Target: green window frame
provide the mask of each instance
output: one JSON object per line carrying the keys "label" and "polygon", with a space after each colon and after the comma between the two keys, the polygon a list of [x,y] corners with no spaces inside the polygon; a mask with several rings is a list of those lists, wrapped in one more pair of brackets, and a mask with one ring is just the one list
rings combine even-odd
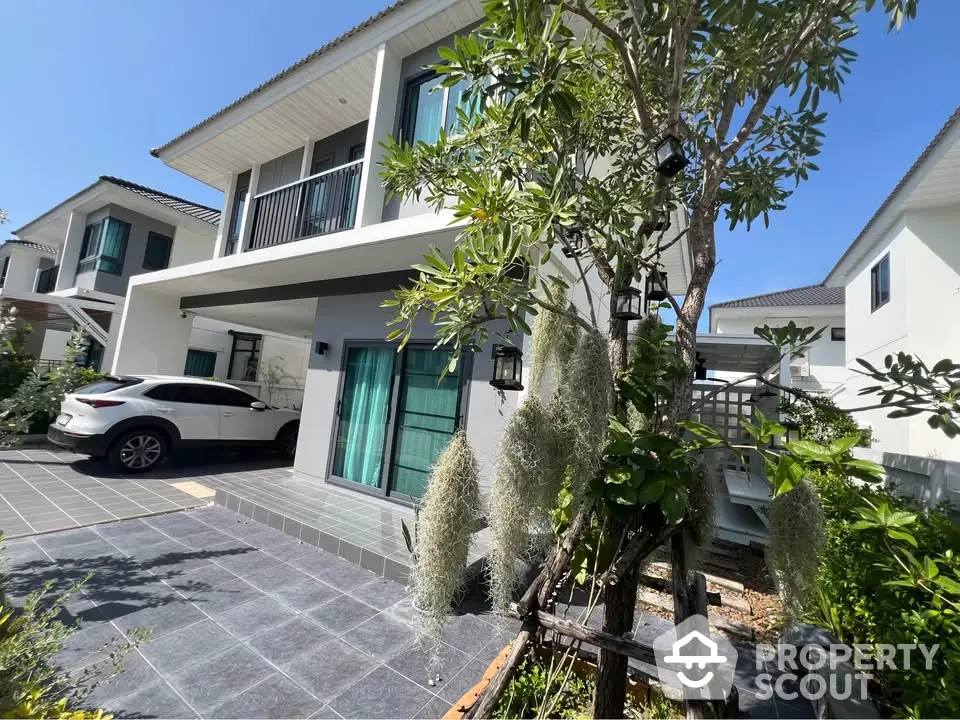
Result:
{"label": "green window frame", "polygon": [[173,243],[173,239],[167,236],[151,231],[148,236],[142,264],[143,268],[147,270],[161,270],[168,268]]}
{"label": "green window frame", "polygon": [[100,271],[117,275],[122,275],[126,251],[131,227],[129,223],[112,217],[108,217],[85,228],[77,270],[77,274],[93,271]]}
{"label": "green window frame", "polygon": [[208,378],[215,376],[215,372],[217,357],[217,352],[189,348],[187,352],[187,356],[184,369],[184,376]]}

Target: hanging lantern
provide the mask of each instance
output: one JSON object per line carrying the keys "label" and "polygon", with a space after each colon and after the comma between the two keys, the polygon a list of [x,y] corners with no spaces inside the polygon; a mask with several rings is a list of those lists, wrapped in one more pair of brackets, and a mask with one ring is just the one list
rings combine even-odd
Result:
{"label": "hanging lantern", "polygon": [[568,258],[584,255],[588,251],[587,243],[582,233],[579,229],[573,228],[567,234],[567,244],[562,245],[562,253]]}
{"label": "hanging lantern", "polygon": [[669,214],[664,217],[658,220],[653,229],[657,232],[664,232],[671,227],[671,223]]}
{"label": "hanging lantern", "polygon": [[680,141],[672,134],[666,133],[655,148],[656,162],[656,169],[658,173],[671,178],[677,175],[689,162],[683,152]]}
{"label": "hanging lantern", "polygon": [[694,371],[694,376],[696,380],[707,380],[707,369],[705,359],[701,357],[697,352]]}
{"label": "hanging lantern", "polygon": [[518,347],[496,344],[492,347],[492,358],[494,362],[493,377],[489,382],[493,387],[503,390],[523,390],[522,379],[522,354]]}
{"label": "hanging lantern", "polygon": [[620,320],[637,320],[642,319],[641,307],[642,297],[639,290],[631,286],[628,286],[617,292],[615,310],[611,316]]}
{"label": "hanging lantern", "polygon": [[787,420],[782,420],[780,424],[787,430],[784,440],[787,442],[794,442],[801,439],[801,428],[798,422]]}
{"label": "hanging lantern", "polygon": [[667,287],[667,273],[657,268],[649,272],[646,278],[645,289],[647,302],[661,302],[667,299],[667,291],[663,288]]}

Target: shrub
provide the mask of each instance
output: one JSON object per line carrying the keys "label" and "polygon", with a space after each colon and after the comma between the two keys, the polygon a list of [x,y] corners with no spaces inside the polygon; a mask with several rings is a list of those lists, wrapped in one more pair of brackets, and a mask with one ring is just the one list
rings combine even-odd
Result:
{"label": "shrub", "polygon": [[572,718],[585,717],[593,692],[593,684],[568,671],[569,660],[557,661],[562,667],[551,667],[537,659],[527,658],[520,666],[493,714],[494,718],[535,718],[539,717],[562,718]]}
{"label": "shrub", "polygon": [[828,445],[832,442],[851,435],[860,435],[860,440],[856,446],[863,447],[870,447],[872,440],[872,433],[870,429],[859,426],[849,413],[841,409],[829,397],[819,397],[815,403],[799,398],[781,404],[780,410],[800,426],[800,434],[803,439],[811,440],[822,445]]}
{"label": "shrub", "polygon": [[[930,671],[920,662],[913,662],[911,667],[885,671],[881,679],[882,699],[895,713],[910,716],[960,717],[960,688],[954,680],[960,676],[960,623],[956,609],[960,593],[941,592],[941,587],[960,589],[960,532],[943,509],[923,511],[912,500],[880,487],[857,486],[836,475],[815,476],[826,517],[826,536],[819,573],[821,607],[809,619],[837,633],[844,642],[874,644],[922,643],[928,646],[940,644]],[[890,528],[886,532],[867,520],[871,508],[885,508]],[[936,567],[935,578],[928,580],[910,562],[912,557],[920,568]],[[897,538],[909,535],[912,539],[898,546]]]}
{"label": "shrub", "polygon": [[28,324],[15,329],[6,343],[5,351],[0,356],[0,400],[9,398],[34,370],[36,366],[36,359],[27,353],[25,349],[26,340],[32,330]]}

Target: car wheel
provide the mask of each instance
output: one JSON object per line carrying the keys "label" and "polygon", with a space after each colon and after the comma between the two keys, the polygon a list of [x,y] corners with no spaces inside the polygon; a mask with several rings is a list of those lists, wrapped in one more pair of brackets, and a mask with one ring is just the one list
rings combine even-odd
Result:
{"label": "car wheel", "polygon": [[107,459],[111,469],[120,472],[142,473],[158,465],[166,458],[168,452],[166,438],[158,431],[146,428],[131,431],[121,436],[111,447],[108,453]]}
{"label": "car wheel", "polygon": [[281,429],[276,439],[276,447],[284,456],[290,459],[294,458],[296,452],[299,426],[298,424],[289,424]]}

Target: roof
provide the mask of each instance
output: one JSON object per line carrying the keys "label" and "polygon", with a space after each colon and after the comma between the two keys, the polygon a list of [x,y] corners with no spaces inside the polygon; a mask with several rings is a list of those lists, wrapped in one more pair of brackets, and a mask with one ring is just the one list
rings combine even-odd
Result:
{"label": "roof", "polygon": [[206,206],[200,205],[179,197],[157,190],[115,177],[103,175],[98,179],[132,191],[154,201],[216,226],[219,222],[220,216],[220,210]]}
{"label": "roof", "polygon": [[738,299],[711,305],[709,309],[724,308],[794,307],[799,306],[836,305],[844,304],[845,299],[845,290],[841,287],[828,287],[821,284],[807,286]]}
{"label": "roof", "polygon": [[10,244],[17,245],[36,250],[50,254],[57,255],[57,249],[48,245],[23,240],[16,238],[11,238],[6,240],[4,244]]}
{"label": "roof", "polygon": [[325,54],[366,28],[413,1],[414,0],[396,0],[385,8],[311,53],[233,102],[161,146],[150,150],[150,154],[158,158],[160,153],[251,99],[303,66]]}
{"label": "roof", "polygon": [[899,193],[918,171],[920,167],[952,129],[960,120],[960,105],[958,107],[927,146],[864,226],[856,238],[850,245],[827,275],[827,279],[836,271],[853,250],[868,233],[881,215],[888,208]]}

